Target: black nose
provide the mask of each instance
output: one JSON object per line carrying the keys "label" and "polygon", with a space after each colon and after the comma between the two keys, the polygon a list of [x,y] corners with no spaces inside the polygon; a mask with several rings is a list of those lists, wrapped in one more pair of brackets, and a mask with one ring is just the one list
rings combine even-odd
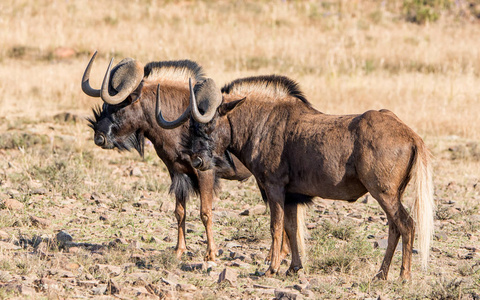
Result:
{"label": "black nose", "polygon": [[106,140],[103,134],[96,133],[94,137],[94,141],[97,146],[104,146],[106,142]]}
{"label": "black nose", "polygon": [[195,157],[192,161],[192,165],[193,167],[198,169],[198,168],[202,166],[203,162],[203,160],[199,157]]}

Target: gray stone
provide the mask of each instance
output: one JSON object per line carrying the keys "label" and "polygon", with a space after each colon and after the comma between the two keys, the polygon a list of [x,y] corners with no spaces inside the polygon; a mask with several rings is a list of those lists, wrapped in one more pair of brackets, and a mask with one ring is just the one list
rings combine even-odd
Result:
{"label": "gray stone", "polygon": [[441,231],[436,231],[434,235],[434,239],[438,241],[446,241],[448,240],[448,236],[445,232]]}
{"label": "gray stone", "polygon": [[181,266],[181,270],[186,271],[196,271],[204,269],[205,265],[204,263],[192,263],[190,264],[184,264]]}
{"label": "gray stone", "polygon": [[275,289],[274,294],[275,294],[275,298],[279,300],[298,300],[303,299],[303,295],[302,297],[298,292],[285,289]]}
{"label": "gray stone", "polygon": [[[376,241],[375,239],[374,246],[375,248],[386,249],[388,245],[388,240],[386,239],[377,239]],[[399,242],[397,245],[395,252],[396,251],[400,251],[402,248],[402,242]]]}
{"label": "gray stone", "polygon": [[67,232],[65,231],[61,231],[57,233],[56,238],[57,242],[59,246],[59,247],[63,247],[68,243],[73,241],[73,237]]}
{"label": "gray stone", "polygon": [[235,270],[229,268],[225,268],[220,274],[218,279],[218,283],[227,282],[232,286],[235,286],[236,280],[237,282],[237,274]]}
{"label": "gray stone", "polygon": [[31,189],[31,194],[34,195],[45,195],[48,191],[44,188],[37,188],[32,190]]}
{"label": "gray stone", "polygon": [[239,244],[234,242],[230,242],[226,244],[226,248],[240,248],[243,247]]}
{"label": "gray stone", "polygon": [[130,176],[140,177],[144,175],[142,173],[140,169],[141,168],[136,167],[134,167],[130,172]]}
{"label": "gray stone", "polygon": [[106,294],[107,288],[107,284],[101,284],[96,287],[92,288],[91,293],[94,295],[102,295]]}

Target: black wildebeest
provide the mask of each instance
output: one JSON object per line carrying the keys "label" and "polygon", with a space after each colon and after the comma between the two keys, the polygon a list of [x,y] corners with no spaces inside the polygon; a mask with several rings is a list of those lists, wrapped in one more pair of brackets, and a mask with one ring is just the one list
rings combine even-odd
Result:
{"label": "black wildebeest", "polygon": [[[288,272],[295,272],[302,268],[298,245],[302,246],[303,240],[295,233],[303,227],[303,220],[285,198],[286,193],[300,195],[296,199],[307,201],[316,196],[329,199],[353,202],[368,192],[377,200],[388,218],[389,233],[386,253],[376,279],[386,279],[394,251],[401,235],[403,243],[401,278],[410,279],[411,261],[415,231],[415,222],[418,229],[418,240],[423,268],[427,265],[430,241],[434,230],[433,219],[434,208],[432,178],[430,167],[430,155],[422,139],[389,110],[371,111],[355,115],[330,115],[322,113],[312,107],[294,81],[282,76],[262,76],[236,80],[219,90],[211,78],[197,83],[194,90],[190,86],[191,104],[190,147],[193,165],[203,171],[211,169],[215,160],[225,151],[230,151],[251,171],[266,195],[271,212],[272,256],[267,275],[278,273],[280,264],[279,251],[284,227],[290,241],[292,260]],[[416,198],[413,207],[414,220],[410,217],[401,202],[402,195],[411,178],[415,178]]]}
{"label": "black wildebeest", "polygon": [[91,68],[96,55],[96,51],[86,68],[82,80],[82,89],[85,94],[94,97],[100,97],[104,102],[102,108],[94,109],[94,118],[89,120],[90,126],[94,131],[94,140],[95,144],[105,149],[113,149],[126,150],[135,149],[143,156],[145,138],[149,139],[152,143],[158,156],[165,163],[172,181],[169,191],[175,195],[176,202],[175,213],[178,223],[178,238],[176,248],[176,253],[179,258],[186,249],[185,234],[186,201],[193,192],[199,194],[201,202],[200,215],[206,230],[207,244],[206,260],[215,260],[216,248],[213,237],[212,226],[212,205],[214,189],[217,185],[218,177],[233,180],[244,180],[252,174],[235,158],[225,151],[226,159],[221,160],[227,163],[211,172],[199,172],[191,166],[190,157],[182,151],[182,140],[188,132],[187,126],[180,127],[174,130],[165,130],[157,125],[155,111],[155,102],[158,83],[162,85],[161,93],[167,109],[175,114],[184,111],[189,105],[188,77],[193,77],[196,82],[205,79],[202,67],[190,60],[174,61],[151,62],[144,66],[131,58],[124,59],[112,69],[112,60],[106,72],[101,89],[95,89],[90,86],[89,80]]}

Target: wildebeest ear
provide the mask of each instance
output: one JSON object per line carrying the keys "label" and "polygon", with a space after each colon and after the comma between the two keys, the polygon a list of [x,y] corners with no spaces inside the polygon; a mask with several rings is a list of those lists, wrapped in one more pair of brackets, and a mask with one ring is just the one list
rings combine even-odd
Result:
{"label": "wildebeest ear", "polygon": [[218,107],[218,111],[221,116],[225,115],[231,111],[235,108],[239,106],[243,103],[246,98],[245,96],[244,98],[226,103],[221,104],[219,108]]}
{"label": "wildebeest ear", "polygon": [[137,102],[140,97],[142,92],[143,83],[144,82],[140,83],[138,87],[129,95],[130,100],[130,104],[131,103]]}

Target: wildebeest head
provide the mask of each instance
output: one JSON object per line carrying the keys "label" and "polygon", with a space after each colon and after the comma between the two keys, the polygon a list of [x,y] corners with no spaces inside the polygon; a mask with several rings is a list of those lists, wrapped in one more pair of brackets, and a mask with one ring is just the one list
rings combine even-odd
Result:
{"label": "wildebeest head", "polygon": [[112,68],[113,59],[111,60],[104,78],[101,89],[93,89],[89,83],[90,71],[96,55],[96,51],[88,65],[83,76],[82,83],[82,89],[85,94],[94,97],[100,97],[105,103],[100,107],[93,108],[94,117],[88,119],[89,125],[94,131],[94,140],[95,144],[105,149],[111,149],[116,148],[120,150],[125,150],[136,149],[143,157],[144,147],[144,133],[135,125],[138,121],[136,116],[141,116],[140,112],[141,108],[137,101],[141,95],[142,85],[142,81],[144,74],[144,69],[143,65],[131,58],[124,59],[114,67]]}
{"label": "wildebeest head", "polygon": [[225,115],[245,99],[245,98],[222,104],[223,98],[221,91],[217,88],[215,82],[209,78],[199,82],[192,88],[191,80],[189,83],[190,89],[190,105],[186,111],[176,121],[168,122],[163,119],[160,107],[161,100],[157,97],[157,121],[159,125],[165,128],[174,128],[184,123],[189,118],[184,118],[191,113],[189,135],[184,138],[184,144],[185,152],[190,155],[193,167],[203,171],[213,168],[219,169],[233,165],[232,158],[227,148],[229,140],[228,136],[231,133],[222,126],[220,130],[215,130],[219,122],[226,122]]}

